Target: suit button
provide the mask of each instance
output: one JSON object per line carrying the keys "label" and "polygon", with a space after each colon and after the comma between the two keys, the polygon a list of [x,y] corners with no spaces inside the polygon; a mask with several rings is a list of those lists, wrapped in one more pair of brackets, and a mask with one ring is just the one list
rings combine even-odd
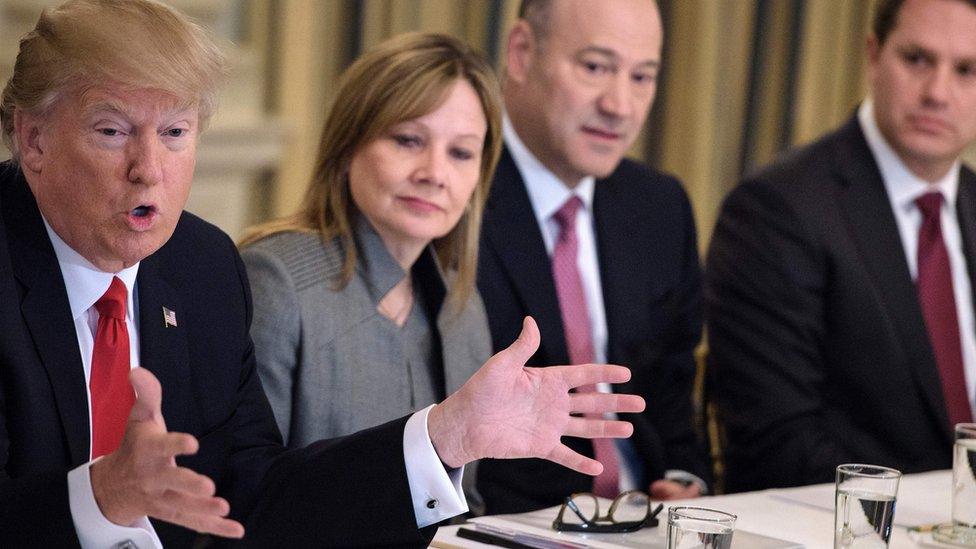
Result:
{"label": "suit button", "polygon": [[112,549],[138,549],[136,544],[130,540],[126,540],[126,541],[118,543]]}
{"label": "suit button", "polygon": [[426,502],[426,507],[429,509],[435,509],[439,504],[438,500],[436,499],[431,499]]}

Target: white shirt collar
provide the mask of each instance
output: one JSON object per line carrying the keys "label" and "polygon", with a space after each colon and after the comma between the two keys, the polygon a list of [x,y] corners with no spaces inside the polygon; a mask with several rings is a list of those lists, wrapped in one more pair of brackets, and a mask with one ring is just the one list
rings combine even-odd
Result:
{"label": "white shirt collar", "polygon": [[595,187],[595,178],[591,176],[583,177],[575,188],[570,189],[532,154],[517,134],[508,116],[503,114],[503,133],[505,143],[525,183],[536,218],[545,222],[574,194],[580,198],[586,211],[591,212]]}
{"label": "white shirt collar", "polygon": [[127,287],[127,317],[134,321],[134,288],[140,263],[135,264],[117,273],[103,272],[64,242],[44,218],[44,225],[54,249],[64,280],[73,319],[76,320],[88,311],[106,291],[111,283],[113,277],[118,276]]}
{"label": "white shirt collar", "polygon": [[915,207],[914,202],[918,197],[928,192],[938,190],[943,194],[945,201],[944,205],[954,212],[955,209],[961,162],[957,159],[953,166],[941,180],[930,183],[920,178],[910,171],[886,140],[877,125],[872,100],[868,97],[858,109],[858,119],[865,137],[879,167],[892,206],[903,211],[908,211]]}

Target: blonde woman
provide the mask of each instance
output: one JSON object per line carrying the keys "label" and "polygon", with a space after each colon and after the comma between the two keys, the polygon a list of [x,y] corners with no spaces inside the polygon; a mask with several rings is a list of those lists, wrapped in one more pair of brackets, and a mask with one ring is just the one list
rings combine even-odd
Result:
{"label": "blonde woman", "polygon": [[241,245],[251,284],[255,311],[252,332],[260,375],[287,445],[293,447],[371,427],[439,401],[460,387],[491,354],[486,317],[474,286],[480,218],[501,144],[500,103],[496,80],[486,62],[458,39],[436,34],[408,34],[391,39],[362,56],[345,72],[324,129],[314,175],[299,214],[255,228]]}

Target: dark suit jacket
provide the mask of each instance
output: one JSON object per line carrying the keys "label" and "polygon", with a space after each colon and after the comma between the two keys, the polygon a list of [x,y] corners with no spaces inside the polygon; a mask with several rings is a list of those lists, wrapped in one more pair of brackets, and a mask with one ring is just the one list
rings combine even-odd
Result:
{"label": "dark suit jacket", "polygon": [[[895,220],[877,165],[855,117],[837,132],[791,154],[738,186],[726,200],[712,240],[708,261],[706,300],[712,392],[726,427],[727,488],[745,490],[832,481],[836,465],[847,462],[868,462],[894,467],[906,473],[950,467],[952,441],[938,373]],[[964,168],[960,176],[958,210],[970,274],[976,234],[976,175]]]}
{"label": "dark suit jacket", "polygon": [[[373,430],[286,453],[255,370],[252,345],[248,333],[251,316],[249,289],[243,267],[232,242],[220,231],[189,214],[183,215],[171,239],[156,253],[142,261],[137,280],[142,365],[154,373],[163,386],[162,412],[170,430],[191,433],[201,442],[198,454],[178,459],[181,464],[211,477],[231,504],[233,517],[244,520],[249,543],[259,546],[313,546],[410,543],[423,544],[431,531],[417,531],[402,459],[402,419]],[[62,275],[31,192],[19,170],[7,163],[0,165],[0,214],[7,238],[0,237],[0,487],[0,546],[78,546],[67,497],[67,471],[89,460],[88,409],[82,363]],[[167,548],[189,546],[196,535],[173,525],[155,521],[157,532]],[[161,307],[176,311],[178,327],[164,327]]]}
{"label": "dark suit jacket", "polygon": [[[625,159],[608,178],[596,182],[593,208],[598,257],[608,329],[607,360],[632,368],[632,380],[615,390],[642,395],[648,403],[645,413],[621,415],[636,426],[632,441],[644,468],[642,481],[661,479],[666,469],[683,469],[708,480],[707,459],[694,431],[691,394],[695,371],[693,351],[701,336],[701,279],[694,224],[689,202],[677,180]],[[498,166],[484,216],[477,283],[485,303],[495,351],[505,348],[517,337],[524,315],[536,318],[543,339],[530,365],[567,364],[568,355],[549,258],[521,175],[506,148]],[[540,460],[484,461],[479,465],[478,486],[490,513],[517,512],[558,504],[570,493],[592,490],[592,478]],[[577,451],[593,456],[592,444],[582,439],[564,439]]]}

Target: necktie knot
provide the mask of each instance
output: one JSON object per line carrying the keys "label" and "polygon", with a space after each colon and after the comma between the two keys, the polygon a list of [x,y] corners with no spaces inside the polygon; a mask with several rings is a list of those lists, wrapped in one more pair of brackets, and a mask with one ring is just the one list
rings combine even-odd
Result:
{"label": "necktie knot", "polygon": [[940,216],[941,208],[944,198],[941,192],[930,192],[918,197],[915,202],[925,220],[936,221],[940,221]]}
{"label": "necktie knot", "polygon": [[127,290],[123,282],[117,277],[113,277],[112,281],[109,287],[99,300],[95,303],[95,307],[100,316],[121,320],[125,319],[126,312]]}
{"label": "necktie knot", "polygon": [[575,232],[575,226],[576,214],[583,204],[581,199],[576,195],[572,195],[553,215],[553,217],[560,227],[561,234],[571,231]]}

